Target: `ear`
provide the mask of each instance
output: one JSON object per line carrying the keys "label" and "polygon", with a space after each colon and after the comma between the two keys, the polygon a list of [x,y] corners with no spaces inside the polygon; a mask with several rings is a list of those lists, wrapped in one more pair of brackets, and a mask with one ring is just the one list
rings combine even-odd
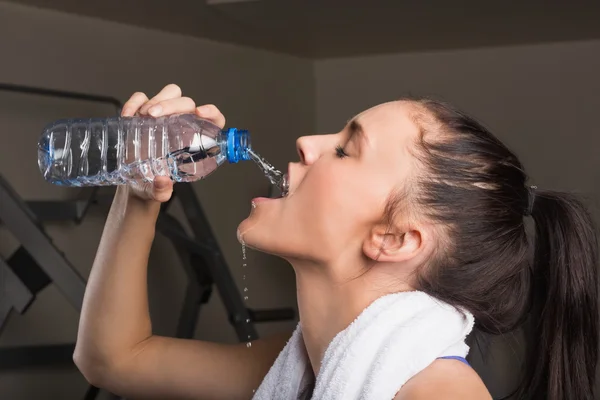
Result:
{"label": "ear", "polygon": [[417,229],[407,229],[405,231],[394,229],[390,230],[390,227],[385,225],[377,225],[371,231],[369,235],[363,244],[363,252],[367,257],[377,261],[386,262],[398,262],[407,261],[416,256],[423,246],[423,232]]}

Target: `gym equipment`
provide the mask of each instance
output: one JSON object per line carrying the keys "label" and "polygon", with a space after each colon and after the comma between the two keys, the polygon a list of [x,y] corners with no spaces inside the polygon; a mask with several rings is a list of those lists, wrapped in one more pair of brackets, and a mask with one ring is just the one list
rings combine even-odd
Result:
{"label": "gym equipment", "polygon": [[[86,281],[74,268],[45,232],[43,223],[54,221],[72,221],[79,225],[92,206],[100,206],[108,204],[113,196],[98,196],[98,188],[82,189],[87,195],[83,200],[59,201],[23,201],[0,173],[0,222],[11,232],[21,245],[7,260],[0,257],[0,333],[12,309],[22,315],[35,300],[36,294],[48,285],[53,284],[77,311],[81,310]],[[173,196],[170,201],[162,205],[157,224],[157,232],[168,238],[176,249],[189,281],[176,332],[176,337],[185,338],[193,337],[202,305],[208,302],[215,286],[218,290],[228,314],[229,319],[240,341],[254,340],[258,338],[254,323],[295,319],[295,311],[291,308],[256,310],[246,308],[199,201],[189,183],[175,184]],[[73,365],[72,359],[74,344],[28,346],[0,348],[0,370],[37,366]],[[8,84],[0,84],[0,91],[8,91],[55,97],[107,103],[114,105],[119,112],[122,106],[116,98]],[[187,234],[179,221],[167,212],[175,198],[180,201],[193,236]],[[91,385],[84,398],[88,400],[96,399],[101,390]],[[110,395],[117,399],[121,397]]]}

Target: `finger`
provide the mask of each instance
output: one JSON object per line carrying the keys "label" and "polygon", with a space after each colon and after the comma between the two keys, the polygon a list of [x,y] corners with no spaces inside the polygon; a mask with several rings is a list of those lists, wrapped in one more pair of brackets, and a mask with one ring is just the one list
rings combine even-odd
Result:
{"label": "finger", "polygon": [[165,100],[158,103],[149,108],[147,111],[150,115],[154,117],[158,117],[162,115],[167,115],[181,113],[190,113],[194,112],[196,106],[194,100],[188,97],[180,97],[178,98]]}
{"label": "finger", "polygon": [[124,105],[122,111],[121,115],[129,117],[130,116],[134,116],[135,114],[142,105],[148,101],[148,97],[144,93],[140,92],[135,92],[130,98]]}
{"label": "finger", "polygon": [[221,128],[224,128],[226,122],[226,118],[221,112],[215,105],[210,104],[208,105],[204,105],[196,108],[196,113],[198,116],[211,121]]}
{"label": "finger", "polygon": [[140,114],[145,115],[147,114],[149,108],[160,102],[165,100],[178,98],[182,96],[181,88],[177,85],[173,84],[168,84],[170,85],[165,86],[162,90],[146,103],[140,110]]}
{"label": "finger", "polygon": [[165,202],[169,200],[171,196],[173,188],[173,184],[172,180],[168,177],[164,176],[156,176],[153,183],[152,192],[152,198],[157,201],[161,202]]}

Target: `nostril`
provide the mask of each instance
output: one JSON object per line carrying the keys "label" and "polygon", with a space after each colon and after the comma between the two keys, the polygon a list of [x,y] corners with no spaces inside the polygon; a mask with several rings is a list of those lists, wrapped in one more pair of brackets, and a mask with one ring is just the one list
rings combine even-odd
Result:
{"label": "nostril", "polygon": [[300,160],[301,163],[305,163],[305,152],[303,151],[304,143],[304,137],[301,137],[296,140],[296,147]]}
{"label": "nostril", "polygon": [[300,159],[301,162],[304,163],[305,163],[305,155],[303,151],[299,146],[298,148],[298,152]]}

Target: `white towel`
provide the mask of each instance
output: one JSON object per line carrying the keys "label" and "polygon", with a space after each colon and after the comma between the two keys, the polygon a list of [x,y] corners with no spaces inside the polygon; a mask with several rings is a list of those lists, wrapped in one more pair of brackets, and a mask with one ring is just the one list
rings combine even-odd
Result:
{"label": "white towel", "polygon": [[256,392],[253,400],[295,400],[299,399],[328,400],[391,400],[406,382],[433,362],[436,358],[446,356],[466,356],[469,349],[464,340],[473,328],[474,318],[468,311],[461,311],[422,292],[414,291],[390,294],[376,300],[364,310],[347,328],[337,334],[326,350],[316,382],[304,343],[300,323]]}

